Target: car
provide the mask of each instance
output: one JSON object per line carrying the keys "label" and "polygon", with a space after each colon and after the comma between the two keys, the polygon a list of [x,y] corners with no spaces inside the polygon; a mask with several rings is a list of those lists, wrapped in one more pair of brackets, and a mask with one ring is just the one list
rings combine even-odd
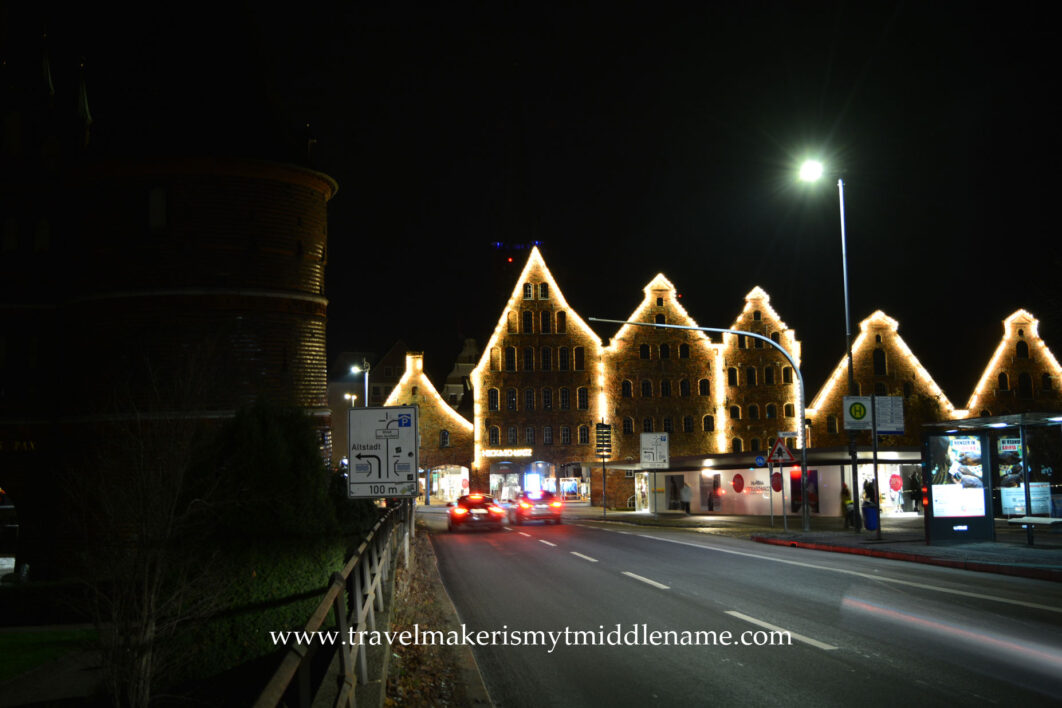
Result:
{"label": "car", "polygon": [[486,528],[501,529],[506,520],[506,514],[504,509],[496,503],[494,499],[486,494],[472,493],[458,498],[457,502],[448,502],[448,531],[453,532],[461,528]]}
{"label": "car", "polygon": [[563,507],[563,503],[560,498],[550,491],[540,491],[538,492],[524,492],[512,502],[509,508],[509,516],[511,522],[518,525],[530,520],[538,520],[560,524],[562,519],[561,515]]}

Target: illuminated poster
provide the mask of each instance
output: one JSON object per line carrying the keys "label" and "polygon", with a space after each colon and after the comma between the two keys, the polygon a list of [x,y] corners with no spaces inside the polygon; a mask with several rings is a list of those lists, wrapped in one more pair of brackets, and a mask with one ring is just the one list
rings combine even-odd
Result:
{"label": "illuminated poster", "polygon": [[[807,485],[809,505],[810,512],[819,513],[819,503],[817,470],[807,470]],[[801,484],[801,478],[798,470],[794,468],[790,475],[791,480],[790,501],[792,511],[797,512],[801,510],[802,503]]]}
{"label": "illuminated poster", "polygon": [[979,437],[974,436],[938,437],[931,451],[931,494],[934,517],[976,517],[985,515],[985,503],[981,441]]}
{"label": "illuminated poster", "polygon": [[1001,437],[997,442],[998,454],[999,482],[1001,501],[1001,514],[1006,515],[1026,515],[1026,504],[1021,446],[1021,439],[1016,437],[1012,438]]}

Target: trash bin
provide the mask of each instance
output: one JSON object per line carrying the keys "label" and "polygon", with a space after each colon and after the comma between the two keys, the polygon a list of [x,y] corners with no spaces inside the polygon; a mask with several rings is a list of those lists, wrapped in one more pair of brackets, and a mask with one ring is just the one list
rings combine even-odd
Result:
{"label": "trash bin", "polygon": [[877,507],[869,504],[864,504],[862,508],[865,530],[874,531],[878,529],[879,521],[879,511]]}

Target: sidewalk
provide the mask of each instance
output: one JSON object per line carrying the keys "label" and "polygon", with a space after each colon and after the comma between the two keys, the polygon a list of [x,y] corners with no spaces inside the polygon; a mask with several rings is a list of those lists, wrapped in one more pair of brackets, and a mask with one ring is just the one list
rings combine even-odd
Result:
{"label": "sidewalk", "polygon": [[[739,516],[716,514],[685,514],[673,511],[660,512],[655,516],[646,512],[608,510],[604,517],[600,507],[592,507],[586,502],[570,502],[565,505],[564,517],[571,520],[608,522],[657,527],[690,529],[698,532],[750,539],[762,543],[869,556],[962,569],[1062,582],[1062,530],[1036,530],[1034,546],[1027,545],[1025,529],[1009,528],[1005,522],[996,522],[996,541],[929,546],[925,542],[923,516],[912,513],[883,516],[880,541],[875,531],[844,529],[841,517],[811,517],[809,531],[802,531],[802,518],[798,515],[789,515],[787,532],[780,516],[775,516],[772,528],[770,516]],[[437,502],[428,507],[418,506],[418,512],[445,514],[445,504]]]}

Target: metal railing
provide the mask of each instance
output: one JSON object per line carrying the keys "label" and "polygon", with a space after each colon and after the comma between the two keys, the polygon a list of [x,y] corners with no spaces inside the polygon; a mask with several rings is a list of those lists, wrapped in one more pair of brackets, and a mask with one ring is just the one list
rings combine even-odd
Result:
{"label": "metal railing", "polygon": [[[393,508],[380,518],[341,571],[333,573],[330,585],[316,608],[303,628],[304,636],[316,636],[331,613],[334,619],[334,626],[326,629],[336,632],[341,641],[327,647],[318,642],[290,645],[277,669],[254,704],[255,708],[271,708],[281,705],[309,708],[330,679],[337,679],[338,685],[334,701],[328,701],[335,706],[355,706],[355,685],[370,683],[367,647],[359,643],[346,641],[351,632],[376,631],[376,614],[384,611],[384,588],[394,556],[394,548],[401,534],[407,568],[409,564],[409,546],[413,515],[412,503],[407,501]],[[338,673],[320,669],[321,665],[330,666],[335,660],[336,651],[339,655]],[[331,652],[324,662],[318,654],[322,651]]]}

